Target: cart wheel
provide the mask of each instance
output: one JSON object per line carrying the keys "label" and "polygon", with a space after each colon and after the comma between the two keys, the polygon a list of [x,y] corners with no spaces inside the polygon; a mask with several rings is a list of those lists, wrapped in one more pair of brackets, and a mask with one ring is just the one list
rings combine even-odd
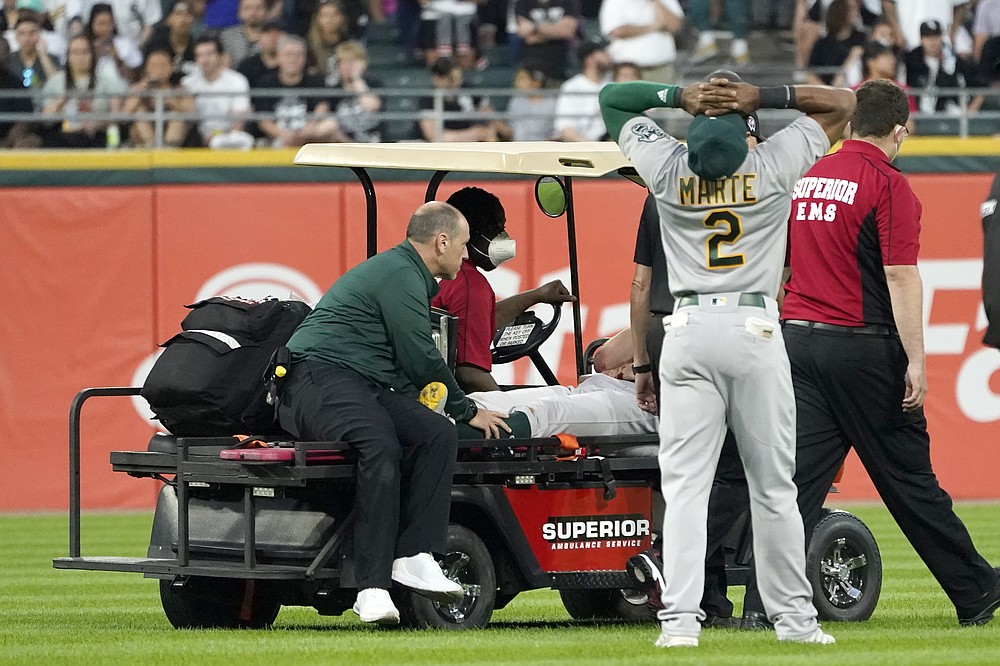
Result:
{"label": "cart wheel", "polygon": [[491,555],[481,539],[472,531],[460,525],[450,524],[448,530],[448,552],[441,564],[447,576],[465,587],[465,595],[460,601],[450,604],[436,602],[413,592],[396,588],[393,594],[401,614],[401,620],[404,625],[415,628],[435,628],[455,630],[484,627],[488,624],[495,606],[497,588],[495,570]]}
{"label": "cart wheel", "polygon": [[861,520],[849,512],[838,510],[825,510],[814,530],[807,555],[807,575],[814,591],[814,602],[820,619],[834,621],[865,621],[871,617],[879,599],[882,579],[882,567],[879,549],[871,532]]}
{"label": "cart wheel", "polygon": [[184,581],[178,580],[160,580],[160,592],[162,607],[172,626],[178,629],[199,628],[269,628],[273,623],[280,609],[280,605],[263,581],[217,578],[192,577]]}
{"label": "cart wheel", "polygon": [[649,607],[646,595],[638,590],[600,589],[563,589],[559,591],[564,606],[571,617],[577,620],[604,619],[624,620],[628,622],[644,623],[655,620],[655,612]]}

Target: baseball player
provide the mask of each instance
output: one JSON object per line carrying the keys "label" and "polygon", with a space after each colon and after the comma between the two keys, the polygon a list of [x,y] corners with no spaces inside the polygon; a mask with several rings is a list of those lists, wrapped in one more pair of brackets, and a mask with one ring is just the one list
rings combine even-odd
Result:
{"label": "baseball player", "polygon": [[[695,647],[700,633],[708,499],[728,421],[734,431],[747,472],[760,590],[779,640],[813,643],[835,642],[818,625],[805,570],[803,529],[792,479],[795,462],[795,410],[789,366],[778,323],[777,294],[782,273],[791,190],[797,180],[842,133],[855,104],[853,92],[819,86],[780,86],[760,89],[729,75],[682,88],[643,82],[608,84],[600,94],[602,113],[609,130],[654,195],[660,216],[671,291],[675,298],[674,314],[664,320],[665,334],[659,371],[662,397],[659,464],[666,509],[663,528],[665,585],[658,647]],[[748,148],[745,116],[760,108],[794,108],[807,113],[751,152]],[[641,113],[654,107],[680,107],[693,116],[686,147]]]}

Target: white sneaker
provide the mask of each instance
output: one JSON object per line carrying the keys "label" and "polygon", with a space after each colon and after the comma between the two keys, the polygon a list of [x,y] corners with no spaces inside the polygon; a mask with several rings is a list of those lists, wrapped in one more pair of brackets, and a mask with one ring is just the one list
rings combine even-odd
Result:
{"label": "white sneaker", "polygon": [[662,633],[655,643],[655,647],[666,648],[682,647],[691,648],[699,646],[699,638],[690,636],[673,636]]}
{"label": "white sneaker", "polygon": [[462,586],[446,577],[434,557],[429,553],[420,553],[413,556],[402,558],[397,558],[393,563],[391,576],[393,581],[421,595],[442,603],[455,603],[464,596],[465,591]]}
{"label": "white sneaker", "polygon": [[778,637],[782,641],[821,644],[834,644],[836,641],[834,637],[824,632],[819,626],[811,633],[802,637]]}
{"label": "white sneaker", "polygon": [[387,590],[378,588],[367,588],[360,591],[352,610],[357,614],[362,622],[381,624],[398,624],[400,620],[399,612],[394,605]]}

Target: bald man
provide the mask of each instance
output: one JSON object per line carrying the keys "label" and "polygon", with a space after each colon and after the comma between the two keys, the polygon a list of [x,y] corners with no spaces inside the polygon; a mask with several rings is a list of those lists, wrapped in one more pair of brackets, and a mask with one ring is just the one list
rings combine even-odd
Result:
{"label": "bald man", "polygon": [[410,219],[404,242],[363,262],[339,278],[289,339],[292,363],[278,410],[281,427],[298,439],[347,442],[357,455],[354,537],[354,563],[359,594],[353,609],[364,623],[397,624],[400,616],[387,591],[392,583],[446,604],[463,597],[463,587],[445,576],[432,553],[446,553],[451,484],[456,459],[457,431],[447,417],[429,409],[418,401],[420,388],[437,383],[448,388],[443,411],[454,420],[482,430],[489,439],[509,430],[500,413],[478,408],[461,390],[433,342],[429,311],[431,297],[439,291],[435,278],[455,279],[461,267],[470,235],[467,221],[457,209],[439,201],[421,205]]}

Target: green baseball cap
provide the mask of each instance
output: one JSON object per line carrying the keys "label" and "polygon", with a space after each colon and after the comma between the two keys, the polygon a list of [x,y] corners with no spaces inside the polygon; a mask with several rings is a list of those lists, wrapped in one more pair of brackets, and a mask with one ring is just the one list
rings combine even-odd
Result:
{"label": "green baseball cap", "polygon": [[689,167],[699,177],[706,180],[718,180],[732,175],[742,164],[748,154],[748,147],[746,139],[747,125],[742,115],[735,113],[712,117],[703,115],[696,116],[690,125],[687,138]]}

